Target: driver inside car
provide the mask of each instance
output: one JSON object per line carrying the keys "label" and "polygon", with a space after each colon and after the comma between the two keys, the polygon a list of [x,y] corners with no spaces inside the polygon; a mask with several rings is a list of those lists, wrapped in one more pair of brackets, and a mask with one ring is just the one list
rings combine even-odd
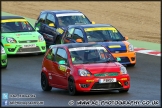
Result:
{"label": "driver inside car", "polygon": [[60,26],[65,26],[63,19],[60,17],[58,17],[58,21]]}
{"label": "driver inside car", "polygon": [[83,60],[80,55],[79,55],[74,51],[71,52],[71,56],[72,62],[74,62],[83,61]]}

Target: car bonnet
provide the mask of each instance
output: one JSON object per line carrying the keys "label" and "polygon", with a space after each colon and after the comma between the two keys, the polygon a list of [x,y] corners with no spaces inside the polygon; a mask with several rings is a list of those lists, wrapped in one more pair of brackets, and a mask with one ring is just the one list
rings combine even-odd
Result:
{"label": "car bonnet", "polygon": [[124,52],[128,51],[127,50],[127,48],[125,42],[121,41],[114,41],[110,42],[111,41],[107,42],[97,42],[97,43],[102,45],[109,49],[110,52],[115,53],[115,51]]}
{"label": "car bonnet", "polygon": [[120,72],[120,64],[117,62],[112,62],[108,63],[98,63],[84,64],[77,64],[73,66],[79,69],[84,69],[89,71],[93,74],[97,73],[110,72]]}

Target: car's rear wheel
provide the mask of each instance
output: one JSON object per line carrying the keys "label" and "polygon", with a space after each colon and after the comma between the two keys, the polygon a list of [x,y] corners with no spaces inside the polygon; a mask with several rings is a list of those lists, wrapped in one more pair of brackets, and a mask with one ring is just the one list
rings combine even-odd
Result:
{"label": "car's rear wheel", "polygon": [[76,95],[77,93],[76,87],[75,86],[75,82],[73,78],[71,76],[68,80],[68,91],[70,95]]}
{"label": "car's rear wheel", "polygon": [[48,80],[45,74],[43,72],[41,75],[41,86],[44,91],[49,91],[53,88],[50,86],[49,85]]}
{"label": "car's rear wheel", "polygon": [[124,89],[126,90],[119,90],[120,93],[125,93],[129,91],[129,89]]}

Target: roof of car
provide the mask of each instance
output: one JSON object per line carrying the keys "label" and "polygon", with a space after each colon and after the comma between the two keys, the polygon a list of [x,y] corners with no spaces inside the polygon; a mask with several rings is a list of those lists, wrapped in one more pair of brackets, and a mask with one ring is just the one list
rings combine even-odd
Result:
{"label": "roof of car", "polygon": [[1,16],[1,20],[12,19],[26,19],[24,17],[20,16]]}
{"label": "roof of car", "polygon": [[95,46],[93,47],[99,46],[103,46],[95,43],[69,43],[67,44],[62,44],[52,45],[49,47],[54,47],[52,46],[59,47],[65,47],[66,46],[68,48],[74,48],[81,47],[85,47],[92,46],[90,47]]}
{"label": "roof of car", "polygon": [[80,11],[76,10],[45,10],[40,12],[52,12],[57,14],[68,13],[82,13]]}
{"label": "roof of car", "polygon": [[85,24],[83,25],[69,25],[69,27],[81,27],[85,28],[98,27],[114,27],[112,25],[108,24]]}

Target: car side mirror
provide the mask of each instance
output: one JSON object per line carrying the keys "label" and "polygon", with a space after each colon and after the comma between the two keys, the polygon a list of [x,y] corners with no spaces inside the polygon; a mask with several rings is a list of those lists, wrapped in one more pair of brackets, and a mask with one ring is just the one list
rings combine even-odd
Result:
{"label": "car side mirror", "polygon": [[51,27],[55,27],[54,23],[50,23],[49,26]]}
{"label": "car side mirror", "polygon": [[66,65],[66,64],[65,60],[60,60],[59,63],[61,65]]}
{"label": "car side mirror", "polygon": [[93,21],[90,23],[95,24],[95,22]]}
{"label": "car side mirror", "polygon": [[125,40],[128,40],[128,38],[129,37],[125,36]]}
{"label": "car side mirror", "polygon": [[121,60],[121,58],[117,57],[118,58],[115,57],[117,62],[120,62]]}
{"label": "car side mirror", "polygon": [[76,42],[81,43],[84,41],[81,39],[76,39]]}

